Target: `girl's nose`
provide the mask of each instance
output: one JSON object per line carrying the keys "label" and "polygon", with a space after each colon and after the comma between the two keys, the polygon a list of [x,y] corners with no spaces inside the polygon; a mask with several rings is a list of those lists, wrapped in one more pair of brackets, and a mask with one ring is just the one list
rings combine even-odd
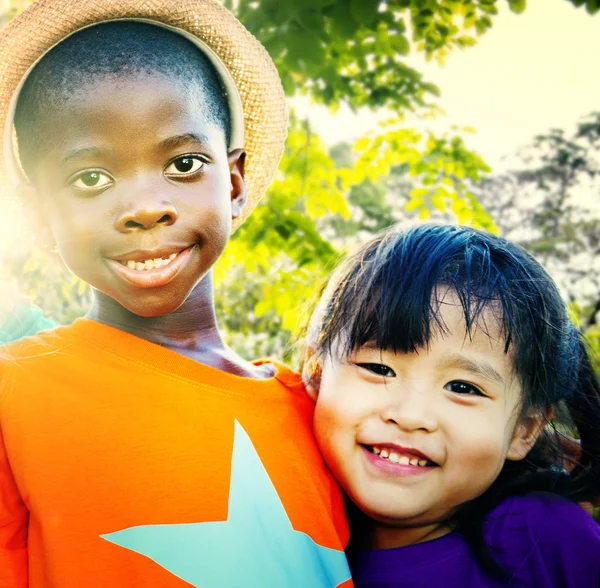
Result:
{"label": "girl's nose", "polygon": [[393,400],[386,407],[382,413],[382,419],[387,423],[396,425],[401,429],[408,432],[419,430],[430,432],[438,428],[438,423],[433,405],[431,407],[431,401],[426,392],[404,389],[397,394]]}

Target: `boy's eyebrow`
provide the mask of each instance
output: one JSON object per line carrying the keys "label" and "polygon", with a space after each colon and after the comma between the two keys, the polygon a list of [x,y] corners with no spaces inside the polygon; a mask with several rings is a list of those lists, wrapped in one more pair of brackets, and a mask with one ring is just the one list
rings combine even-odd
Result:
{"label": "boy's eyebrow", "polygon": [[84,147],[82,148],[76,148],[68,151],[66,155],[61,159],[61,164],[64,165],[73,159],[81,157],[98,157],[104,155],[105,151],[97,147]]}
{"label": "boy's eyebrow", "polygon": [[159,143],[159,148],[176,148],[182,145],[193,142],[204,144],[208,143],[210,141],[206,135],[202,135],[191,133],[183,133],[185,134],[176,135],[165,139]]}
{"label": "boy's eyebrow", "polygon": [[503,378],[489,363],[484,360],[476,360],[459,354],[455,354],[448,357],[439,364],[440,369],[456,368],[472,372],[489,380],[495,381],[504,386],[505,382]]}

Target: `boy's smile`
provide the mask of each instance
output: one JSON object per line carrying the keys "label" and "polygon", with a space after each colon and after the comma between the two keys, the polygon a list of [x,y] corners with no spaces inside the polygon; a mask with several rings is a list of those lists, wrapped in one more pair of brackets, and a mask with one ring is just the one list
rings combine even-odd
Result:
{"label": "boy's smile", "polygon": [[230,236],[232,218],[240,212],[246,199],[243,178],[243,151],[237,150],[228,155],[224,131],[215,124],[207,122],[201,90],[157,74],[130,74],[125,76],[102,78],[87,85],[67,105],[59,105],[42,122],[52,141],[36,169],[34,184],[42,223],[49,226],[64,262],[79,277],[135,314],[150,317],[169,313],[181,306],[221,254]]}

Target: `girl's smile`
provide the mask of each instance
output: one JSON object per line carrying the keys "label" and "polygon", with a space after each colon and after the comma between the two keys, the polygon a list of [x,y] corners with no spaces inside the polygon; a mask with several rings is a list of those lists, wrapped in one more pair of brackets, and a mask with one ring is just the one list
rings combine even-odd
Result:
{"label": "girl's smile", "polygon": [[387,445],[381,446],[371,446],[363,445],[365,458],[370,465],[376,470],[385,475],[396,476],[409,476],[422,475],[430,471],[436,465],[430,460],[424,457],[421,453],[414,450],[406,450],[402,448]]}
{"label": "girl's smile", "polygon": [[517,424],[521,387],[514,375],[511,355],[505,353],[505,344],[492,311],[485,311],[479,320],[481,324],[468,336],[462,308],[452,291],[443,294],[439,315],[446,329],[433,336],[429,346],[414,353],[397,353],[366,346],[353,351],[346,359],[325,358],[315,413],[315,432],[326,461],[347,494],[377,525],[396,527],[395,544],[411,543],[438,527],[446,525],[458,507],[482,494],[497,477],[507,459],[521,459],[527,447],[529,428]]}

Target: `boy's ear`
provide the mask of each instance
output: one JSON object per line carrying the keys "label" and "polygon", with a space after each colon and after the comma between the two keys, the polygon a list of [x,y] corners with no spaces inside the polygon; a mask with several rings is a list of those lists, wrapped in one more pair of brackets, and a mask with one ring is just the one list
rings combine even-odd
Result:
{"label": "boy's ear", "polygon": [[545,424],[551,420],[553,412],[551,408],[545,413],[539,412],[527,416],[518,423],[513,435],[506,459],[513,461],[519,461],[524,459],[533,447],[543,430]]}
{"label": "boy's ear", "polygon": [[236,149],[228,154],[228,159],[230,172],[231,188],[232,219],[239,217],[247,201],[247,195],[245,182],[244,178],[246,153],[241,149]]}
{"label": "boy's ear", "polygon": [[321,366],[313,347],[307,347],[305,354],[305,359],[302,371],[302,377],[304,385],[309,396],[316,402],[321,382]]}
{"label": "boy's ear", "polygon": [[58,252],[55,240],[50,227],[44,217],[43,210],[38,191],[33,184],[26,182],[22,182],[16,189],[17,195],[22,203],[27,221],[31,229],[35,244],[47,254],[53,257],[57,256]]}

